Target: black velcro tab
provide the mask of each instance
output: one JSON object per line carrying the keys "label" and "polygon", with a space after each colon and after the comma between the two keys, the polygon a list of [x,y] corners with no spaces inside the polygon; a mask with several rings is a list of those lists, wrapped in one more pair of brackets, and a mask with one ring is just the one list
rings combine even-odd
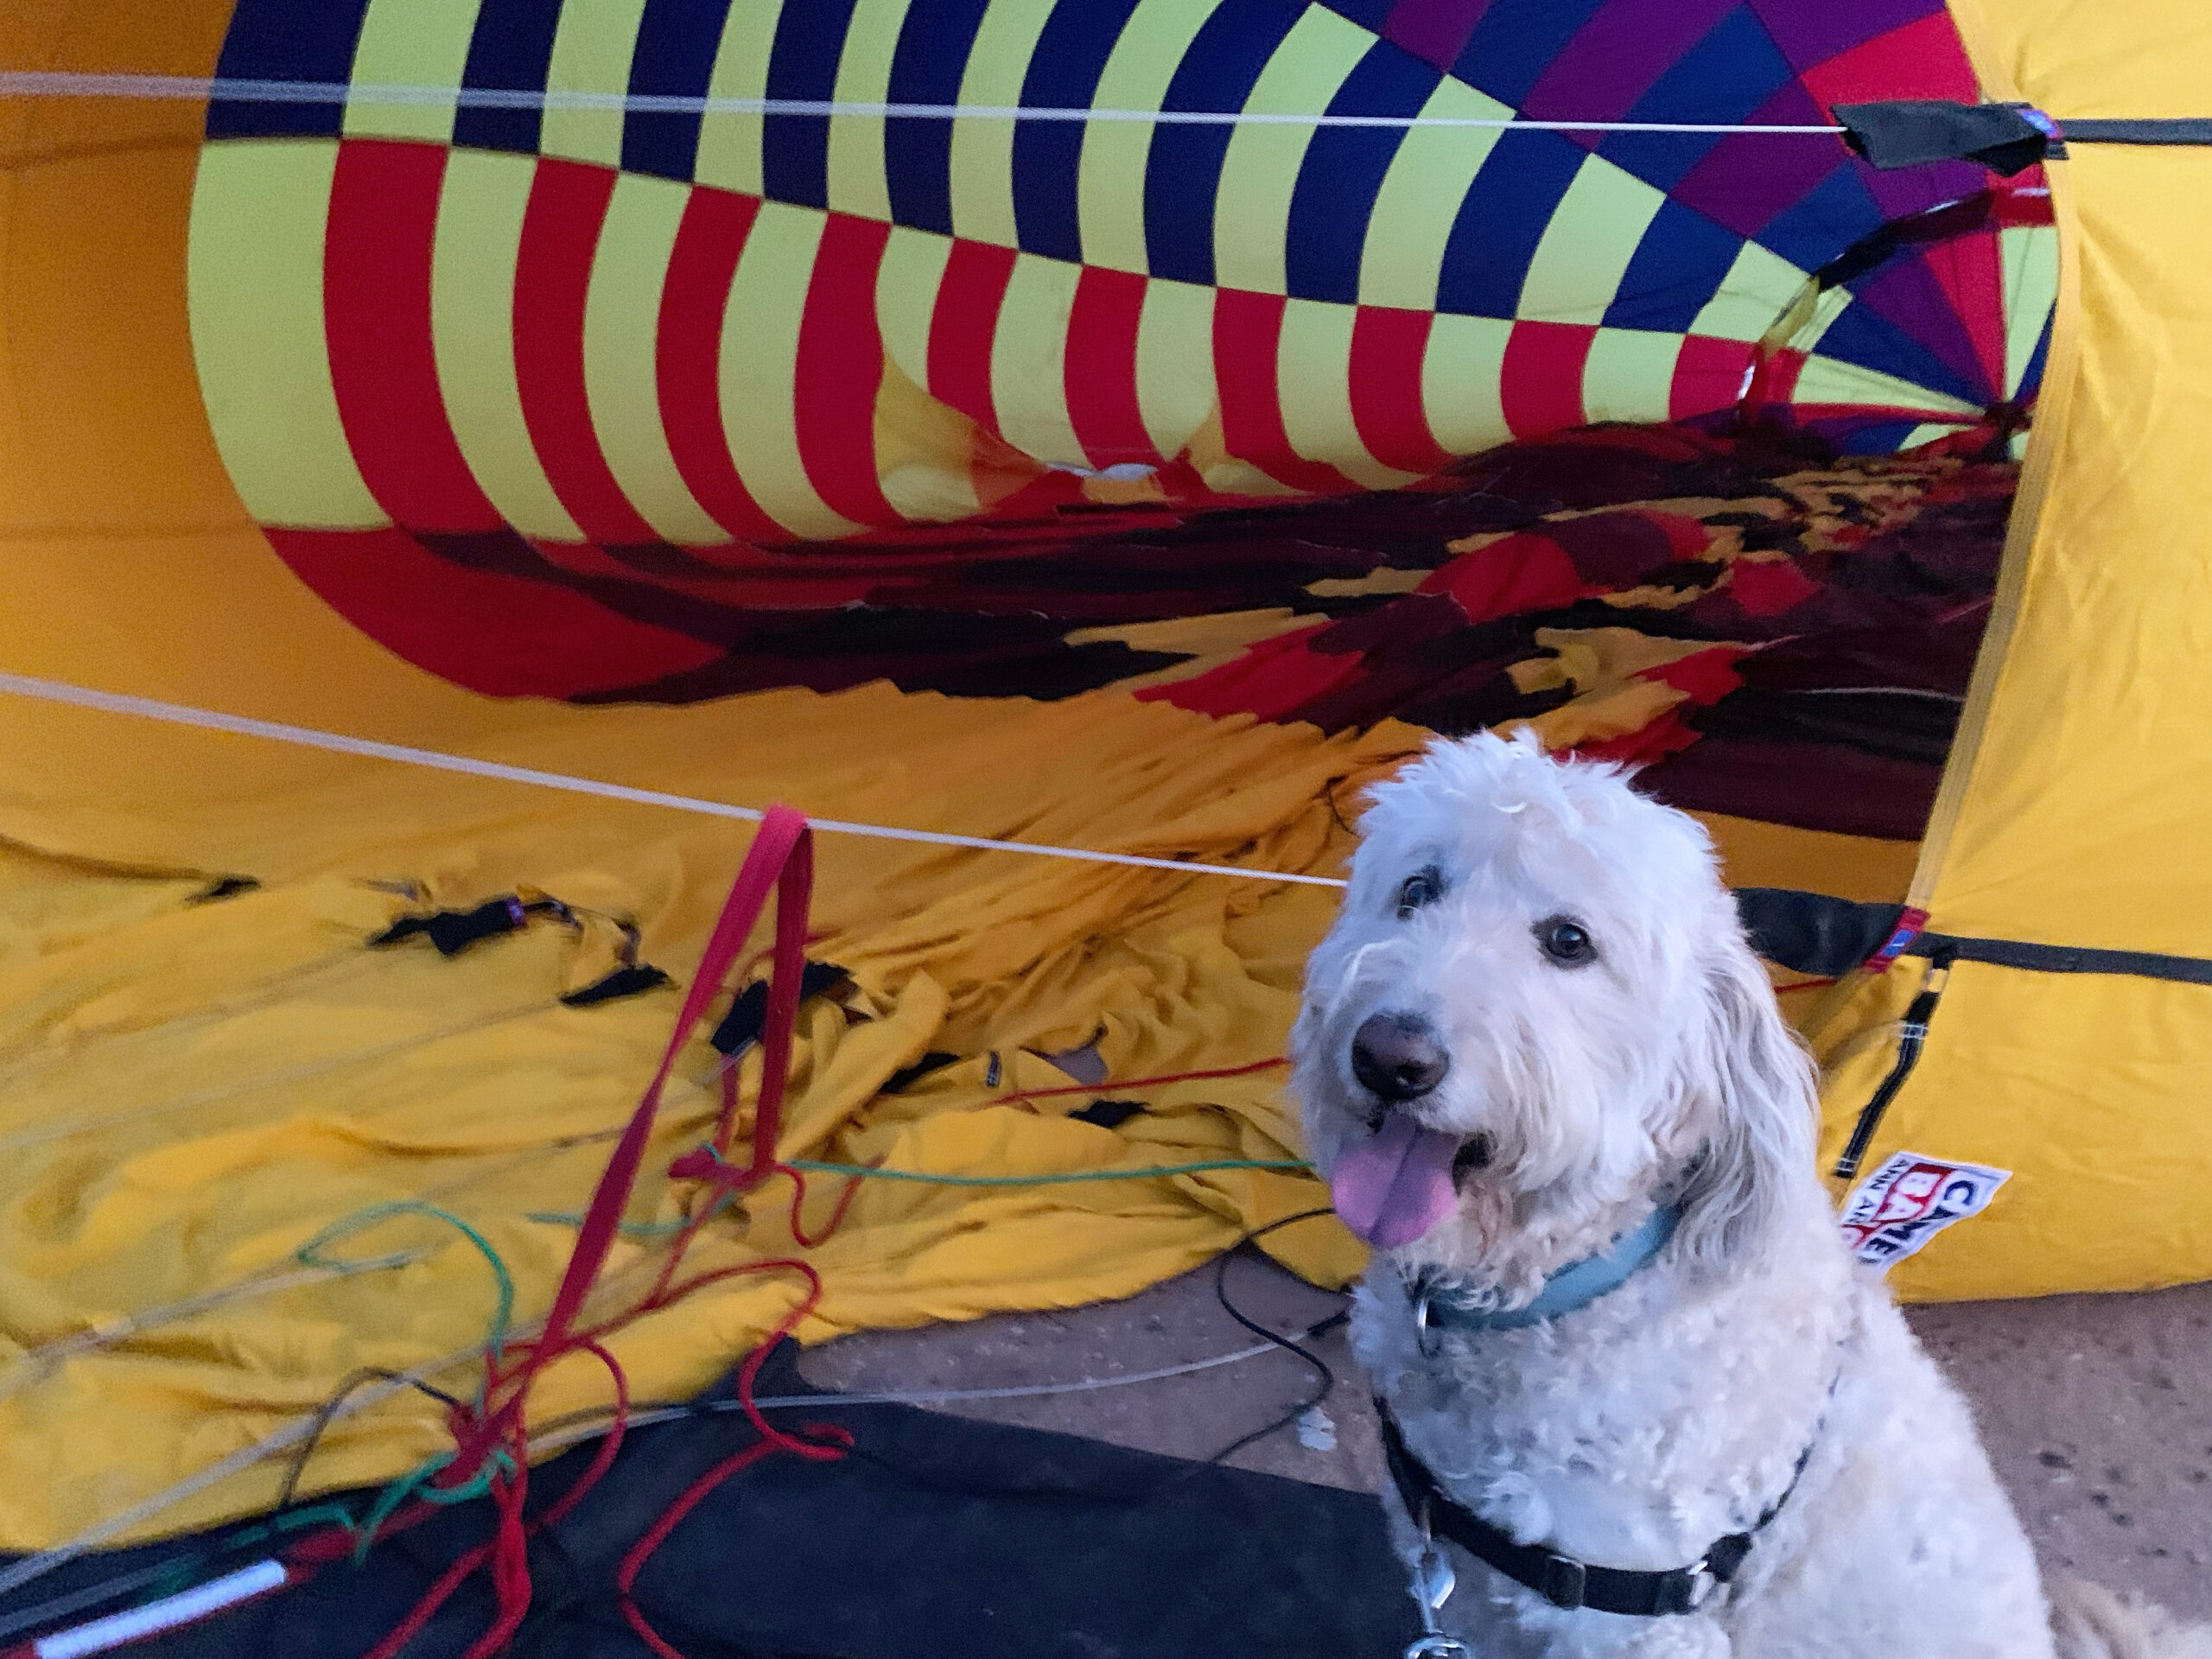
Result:
{"label": "black velcro tab", "polygon": [[1901,905],[1863,903],[1792,890],[1747,887],[1734,890],[1739,915],[1754,950],[1765,959],[1797,972],[1825,977],[1841,977],[1868,961],[1890,941],[1905,909]]}
{"label": "black velcro tab", "polygon": [[1834,105],[1831,113],[1843,128],[1846,144],[1877,168],[1886,170],[1955,160],[1976,162],[2005,176],[2015,175],[2050,156],[2065,155],[2056,125],[2024,105],[2009,104],[1967,105],[1947,100],[1893,100]]}
{"label": "black velcro tab", "polygon": [[594,983],[563,995],[558,1000],[566,1007],[582,1008],[636,995],[671,983],[671,977],[665,972],[647,963],[620,967]]}
{"label": "black velcro tab", "polygon": [[[715,1049],[726,1056],[734,1056],[761,1039],[768,1007],[769,983],[764,980],[753,982],[737,996],[709,1040]],[[799,989],[799,1000],[802,1003],[830,989],[849,977],[846,969],[835,964],[809,961],[804,966]]]}

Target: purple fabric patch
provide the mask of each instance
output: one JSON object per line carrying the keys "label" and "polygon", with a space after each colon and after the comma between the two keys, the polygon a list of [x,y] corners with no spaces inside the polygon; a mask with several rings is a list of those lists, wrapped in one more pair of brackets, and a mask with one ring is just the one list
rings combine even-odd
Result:
{"label": "purple fabric patch", "polygon": [[1872,753],[1839,744],[1708,736],[1643,770],[1638,785],[1669,804],[1687,810],[1715,812],[1830,833],[1908,841],[1922,838],[1942,771],[1942,766]]}
{"label": "purple fabric patch", "polygon": [[1885,219],[1899,218],[1962,198],[1988,187],[1993,181],[1986,170],[1971,162],[1948,162],[1885,172],[1857,162],[1875,200],[1880,205]]}
{"label": "purple fabric patch", "polygon": [[1988,384],[1988,370],[1980,362],[1971,337],[1951,298],[1916,251],[1898,254],[1872,274],[1851,285],[1857,304],[1864,304],[1893,325],[1986,398],[1993,401],[1999,393]]}
{"label": "purple fabric patch", "polygon": [[[1849,157],[1838,139],[1819,135],[1787,136],[1745,134],[1723,138],[1674,188],[1675,199],[1738,235],[1753,238],[1782,213],[1808,195]],[[1791,82],[1746,118],[1746,124],[1815,124],[1827,122],[1827,115],[1801,85]]]}
{"label": "purple fabric patch", "polygon": [[[1740,0],[1607,0],[1557,54],[1523,99],[1522,113],[1532,119],[1620,120],[1674,64],[1700,41]],[[1593,148],[1604,134],[1568,135]]]}
{"label": "purple fabric patch", "polygon": [[1747,0],[1792,67],[1802,72],[1835,57],[1872,38],[1942,10],[1942,0]]}
{"label": "purple fabric patch", "polygon": [[1395,0],[1382,29],[1382,37],[1434,67],[1448,72],[1465,48],[1474,29],[1491,3],[1491,0]]}

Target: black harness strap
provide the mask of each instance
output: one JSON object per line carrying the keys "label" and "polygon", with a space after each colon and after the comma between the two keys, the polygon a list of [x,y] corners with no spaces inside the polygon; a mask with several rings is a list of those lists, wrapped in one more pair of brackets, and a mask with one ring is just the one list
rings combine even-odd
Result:
{"label": "black harness strap", "polygon": [[1796,1489],[1812,1453],[1811,1441],[1801,1454],[1788,1485],[1748,1530],[1728,1535],[1710,1546],[1698,1562],[1662,1573],[1595,1566],[1535,1545],[1525,1545],[1446,1495],[1426,1466],[1411,1454],[1387,1405],[1378,1397],[1375,1402],[1389,1467],[1400,1497],[1414,1520],[1565,1611],[1583,1608],[1636,1617],[1656,1617],[1694,1612],[1708,1600],[1715,1588],[1732,1582],[1761,1531],[1774,1520]]}

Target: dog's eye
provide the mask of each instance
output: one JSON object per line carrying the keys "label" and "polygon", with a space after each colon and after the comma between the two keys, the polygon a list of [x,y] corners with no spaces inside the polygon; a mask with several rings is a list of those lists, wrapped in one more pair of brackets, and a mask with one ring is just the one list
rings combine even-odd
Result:
{"label": "dog's eye", "polygon": [[1539,922],[1534,930],[1538,943],[1548,959],[1561,966],[1579,966],[1595,959],[1595,944],[1583,925],[1567,917],[1555,917]]}
{"label": "dog's eye", "polygon": [[1396,912],[1399,919],[1408,919],[1418,910],[1432,903],[1442,894],[1441,874],[1432,866],[1416,873],[1403,882],[1397,893]]}

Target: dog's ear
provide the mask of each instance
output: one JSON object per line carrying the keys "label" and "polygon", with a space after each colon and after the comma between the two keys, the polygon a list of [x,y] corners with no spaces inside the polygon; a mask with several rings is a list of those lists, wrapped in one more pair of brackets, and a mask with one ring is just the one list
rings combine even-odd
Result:
{"label": "dog's ear", "polygon": [[1811,1058],[1782,1017],[1767,977],[1745,944],[1733,939],[1704,976],[1704,1027],[1685,1045],[1686,1095],[1707,1138],[1701,1159],[1683,1195],[1683,1216],[1677,1235],[1677,1248],[1688,1258],[1713,1267],[1755,1255],[1771,1245],[1788,1215],[1814,1186],[1808,1178],[1813,1160],[1817,1096]]}

